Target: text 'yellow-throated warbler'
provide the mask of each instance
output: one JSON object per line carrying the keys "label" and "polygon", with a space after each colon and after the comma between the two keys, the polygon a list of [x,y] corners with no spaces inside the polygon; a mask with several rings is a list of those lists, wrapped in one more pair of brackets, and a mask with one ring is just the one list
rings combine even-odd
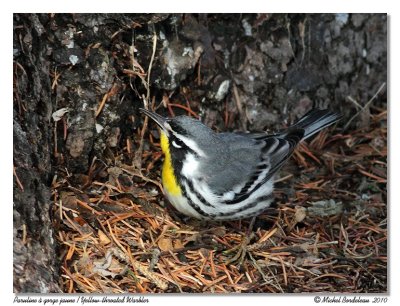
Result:
{"label": "text 'yellow-throated warbler'", "polygon": [[269,206],[273,199],[273,187],[274,175],[291,155],[300,141],[311,136],[340,119],[340,115],[326,110],[314,109],[301,118],[298,122],[283,131],[270,135],[263,133],[216,133],[198,120],[187,116],[179,116],[172,118],[165,118],[151,111],[141,109],[141,111],[155,121],[161,130],[161,148],[165,155],[162,171],[162,181],[166,195],[173,206],[183,214],[199,219],[208,220],[234,220],[256,216]]}

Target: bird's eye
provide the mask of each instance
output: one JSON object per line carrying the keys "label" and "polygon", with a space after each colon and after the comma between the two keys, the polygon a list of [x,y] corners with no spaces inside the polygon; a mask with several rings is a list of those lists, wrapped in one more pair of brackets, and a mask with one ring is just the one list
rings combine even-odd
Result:
{"label": "bird's eye", "polygon": [[174,139],[172,142],[172,145],[176,148],[182,148],[182,146],[178,144]]}

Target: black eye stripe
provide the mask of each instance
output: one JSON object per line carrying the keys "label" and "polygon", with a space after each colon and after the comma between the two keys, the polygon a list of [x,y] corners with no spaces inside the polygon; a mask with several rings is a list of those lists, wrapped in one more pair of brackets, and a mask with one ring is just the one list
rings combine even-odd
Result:
{"label": "black eye stripe", "polygon": [[[184,142],[175,136],[173,135],[171,135],[170,139],[172,146],[175,141],[176,145],[177,145],[182,148],[187,148],[187,147]],[[175,145],[174,147],[176,147]]]}
{"label": "black eye stripe", "polygon": [[[172,134],[170,134],[169,139],[170,146],[170,150],[173,151],[172,158],[173,159],[184,159],[186,155],[186,153],[190,153],[197,157],[198,157],[198,154],[189,147],[180,139],[174,135]],[[174,142],[181,148],[179,148],[172,143]],[[180,155],[183,154],[185,155]]]}
{"label": "black eye stripe", "polygon": [[182,146],[178,144],[175,140],[171,140],[173,141],[171,142],[174,147],[177,148],[182,148]]}
{"label": "black eye stripe", "polygon": [[180,125],[176,124],[176,122],[175,122],[171,120],[172,121],[168,121],[168,123],[169,123],[172,130],[178,134],[184,136],[188,134],[186,130],[181,127]]}

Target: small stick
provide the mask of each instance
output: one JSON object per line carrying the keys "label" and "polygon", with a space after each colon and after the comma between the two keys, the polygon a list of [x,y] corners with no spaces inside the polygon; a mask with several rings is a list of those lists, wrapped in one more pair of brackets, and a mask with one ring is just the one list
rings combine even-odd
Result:
{"label": "small stick", "polygon": [[15,166],[13,166],[13,173],[16,179],[17,184],[22,191],[24,191],[24,188],[21,182],[18,177],[18,175],[17,175]]}
{"label": "small stick", "polygon": [[109,93],[107,92],[103,97],[103,98],[95,114],[95,118],[99,117],[98,116],[101,112],[104,107],[105,104],[108,98]]}
{"label": "small stick", "polygon": [[[144,102],[144,107],[147,111],[149,109],[148,104],[148,103],[150,99],[150,79],[151,71],[155,55],[157,42],[157,36],[155,32],[154,31],[153,38],[153,49],[147,73],[147,83],[142,77],[141,79],[147,90],[147,94],[146,97],[142,96],[142,98]],[[134,165],[141,173],[142,155],[143,149],[144,135],[147,129],[148,123],[148,118],[149,117],[145,116],[143,127],[141,131],[141,135],[140,140],[139,147],[135,155],[134,164]],[[154,96],[153,99],[155,98]]]}
{"label": "small stick", "polygon": [[233,91],[236,104],[239,114],[241,118],[240,122],[243,130],[246,130],[246,118],[247,118],[244,114],[242,105],[241,101],[236,84],[234,82],[233,85]]}
{"label": "small stick", "polygon": [[193,116],[198,119],[199,117],[200,116],[193,111],[193,110],[186,106],[178,104],[170,103],[169,102],[169,106],[174,107],[180,108],[183,109]]}
{"label": "small stick", "polygon": [[366,103],[364,107],[355,114],[347,123],[344,127],[342,131],[345,131],[353,120],[363,111],[371,104],[383,89],[386,85],[386,82],[384,82],[379,88],[372,98]]}

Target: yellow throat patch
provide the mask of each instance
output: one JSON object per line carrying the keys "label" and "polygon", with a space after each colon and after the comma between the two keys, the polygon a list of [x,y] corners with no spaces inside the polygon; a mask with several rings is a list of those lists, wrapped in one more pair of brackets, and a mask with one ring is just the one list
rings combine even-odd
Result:
{"label": "yellow throat patch", "polygon": [[171,154],[169,148],[169,142],[168,138],[165,133],[161,130],[161,147],[165,157],[162,170],[162,183],[167,192],[171,195],[177,196],[181,195],[181,189],[177,182],[173,167],[172,168],[172,163]]}

